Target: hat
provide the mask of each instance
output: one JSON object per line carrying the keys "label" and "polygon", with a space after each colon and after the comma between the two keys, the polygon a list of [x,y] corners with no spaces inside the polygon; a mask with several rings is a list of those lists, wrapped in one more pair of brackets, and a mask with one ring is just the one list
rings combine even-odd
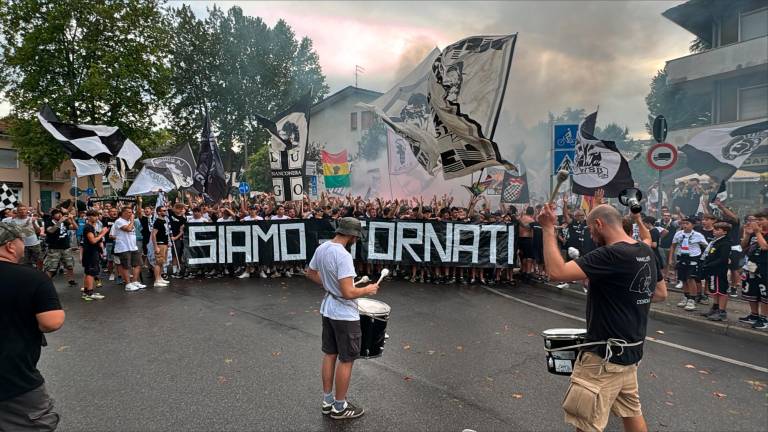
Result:
{"label": "hat", "polygon": [[354,236],[360,238],[362,237],[362,227],[361,223],[358,219],[351,217],[344,217],[339,220],[338,226],[335,232],[338,234]]}
{"label": "hat", "polygon": [[0,223],[0,245],[3,245],[12,241],[18,238],[23,238],[23,234],[20,228],[13,224],[7,223]]}

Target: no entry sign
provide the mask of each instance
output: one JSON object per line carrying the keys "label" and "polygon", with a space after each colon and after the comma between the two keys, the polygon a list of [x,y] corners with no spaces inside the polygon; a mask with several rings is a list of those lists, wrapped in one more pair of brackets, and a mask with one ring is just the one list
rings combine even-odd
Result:
{"label": "no entry sign", "polygon": [[678,155],[677,149],[672,145],[668,143],[661,143],[651,146],[647,153],[647,163],[652,168],[660,171],[669,169],[673,167],[677,161]]}

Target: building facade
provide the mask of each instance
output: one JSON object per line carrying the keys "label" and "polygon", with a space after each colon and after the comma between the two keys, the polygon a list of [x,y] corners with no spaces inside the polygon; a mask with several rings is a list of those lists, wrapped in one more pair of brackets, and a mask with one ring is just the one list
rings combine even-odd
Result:
{"label": "building facade", "polygon": [[74,166],[71,161],[65,160],[57,170],[42,173],[29,169],[19,158],[18,151],[13,147],[12,138],[9,133],[9,125],[6,121],[0,120],[0,184],[6,184],[16,195],[19,200],[25,204],[32,206],[36,206],[39,199],[41,210],[46,211],[66,200],[73,198],[69,193],[75,183],[82,190],[95,186],[95,191],[99,194],[104,193],[101,176],[96,176],[91,180],[85,177],[81,178],[76,178]]}

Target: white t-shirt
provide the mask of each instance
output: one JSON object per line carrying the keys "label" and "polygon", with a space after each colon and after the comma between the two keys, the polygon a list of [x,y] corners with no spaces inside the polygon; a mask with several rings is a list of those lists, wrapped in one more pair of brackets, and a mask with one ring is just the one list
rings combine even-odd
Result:
{"label": "white t-shirt", "polygon": [[28,216],[23,219],[9,217],[2,220],[3,222],[16,225],[20,227],[23,234],[23,241],[26,248],[40,244],[40,240],[37,234],[39,227],[38,221],[33,221],[31,217]]}
{"label": "white t-shirt", "polygon": [[673,238],[673,244],[677,244],[676,254],[679,255],[694,257],[700,257],[702,252],[701,244],[706,245],[707,243],[704,235],[694,230],[689,233],[686,233],[682,230],[676,232]]}
{"label": "white t-shirt", "polygon": [[283,220],[290,219],[290,217],[286,215],[281,216],[277,215],[274,215],[269,219],[274,220]]}
{"label": "white t-shirt", "polygon": [[339,280],[349,277],[356,277],[352,255],[342,245],[328,240],[317,248],[309,264],[309,268],[318,272],[325,290],[333,295],[326,295],[321,303],[320,314],[333,320],[356,321],[360,319],[356,300],[347,300],[342,297]]}
{"label": "white t-shirt", "polygon": [[249,215],[247,216],[246,216],[241,220],[246,221],[253,221],[264,220],[264,218],[258,215],[254,217],[252,217]]}
{"label": "white t-shirt", "polygon": [[210,220],[206,217],[204,216],[198,219],[197,219],[193,217],[187,217],[187,222],[190,223],[203,223],[210,222]]}
{"label": "white t-shirt", "polygon": [[114,248],[114,253],[120,253],[130,251],[137,251],[138,249],[135,232],[126,232],[120,228],[126,226],[131,222],[122,218],[118,218],[114,223],[112,227],[112,231],[111,235],[115,237]]}
{"label": "white t-shirt", "polygon": [[215,222],[220,223],[224,223],[233,222],[235,221],[233,217],[229,216],[229,217],[220,218]]}

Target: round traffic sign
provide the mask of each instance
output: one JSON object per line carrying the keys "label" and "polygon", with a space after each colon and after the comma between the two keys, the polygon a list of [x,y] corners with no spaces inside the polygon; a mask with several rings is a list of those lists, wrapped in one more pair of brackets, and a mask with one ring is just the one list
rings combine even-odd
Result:
{"label": "round traffic sign", "polygon": [[678,155],[677,149],[672,145],[668,143],[659,143],[650,147],[647,153],[647,162],[650,167],[657,170],[666,170],[672,168],[677,161]]}
{"label": "round traffic sign", "polygon": [[90,187],[86,189],[85,193],[90,196],[96,195],[95,194],[95,189]]}
{"label": "round traffic sign", "polygon": [[245,194],[249,192],[250,190],[249,186],[247,182],[240,182],[239,186],[239,190],[240,194]]}

